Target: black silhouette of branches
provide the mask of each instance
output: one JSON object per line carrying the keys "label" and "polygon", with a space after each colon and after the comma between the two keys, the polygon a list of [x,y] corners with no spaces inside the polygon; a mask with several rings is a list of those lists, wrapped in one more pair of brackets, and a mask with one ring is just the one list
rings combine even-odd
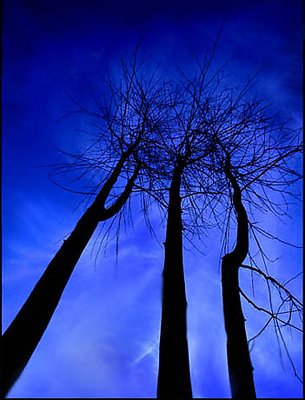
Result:
{"label": "black silhouette of branches", "polygon": [[[273,115],[265,101],[253,94],[254,80],[250,79],[241,89],[230,86],[225,74],[225,65],[212,74],[210,70],[212,53],[199,68],[198,76],[189,78],[182,72],[183,101],[176,113],[175,129],[185,133],[185,148],[191,149],[190,161],[183,176],[184,188],[183,199],[185,208],[192,216],[189,225],[183,224],[188,230],[184,234],[203,232],[207,232],[208,228],[219,228],[223,236],[222,254],[227,253],[232,245],[230,230],[237,225],[231,183],[225,173],[226,160],[230,159],[230,170],[240,189],[244,206],[247,210],[250,245],[248,256],[248,263],[243,263],[241,267],[262,278],[267,286],[269,302],[268,308],[261,307],[258,299],[251,298],[240,287],[240,293],[247,302],[256,309],[268,314],[268,321],[255,337],[251,338],[250,343],[261,334],[272,321],[277,341],[285,351],[296,377],[301,380],[290,355],[283,331],[284,326],[296,331],[302,331],[302,303],[290,290],[286,283],[280,283],[269,271],[270,258],[264,250],[266,239],[300,248],[299,244],[294,244],[272,232],[272,227],[265,228],[256,222],[259,215],[267,215],[271,213],[283,223],[289,218],[289,207],[303,198],[297,186],[302,178],[301,168],[297,165],[301,160],[303,149],[302,130],[289,127],[289,122],[281,121],[278,114]],[[277,290],[272,291],[271,286]]]}

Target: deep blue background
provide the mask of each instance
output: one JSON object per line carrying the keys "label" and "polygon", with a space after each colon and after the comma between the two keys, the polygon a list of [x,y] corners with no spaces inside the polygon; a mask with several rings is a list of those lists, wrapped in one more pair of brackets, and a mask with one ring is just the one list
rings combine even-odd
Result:
{"label": "deep blue background", "polygon": [[[260,69],[257,90],[294,127],[301,127],[301,37],[301,1],[276,0],[252,1],[155,1],[5,0],[3,7],[2,121],[3,137],[3,329],[7,327],[59,246],[62,239],[72,229],[84,208],[76,208],[80,198],[62,190],[48,182],[46,169],[37,167],[62,160],[55,147],[59,145],[68,149],[81,149],[87,138],[78,130],[87,126],[80,118],[59,118],[72,107],[67,92],[85,103],[88,99],[84,81],[95,86],[98,74],[103,74],[107,65],[115,66],[121,55],[130,55],[137,43],[141,41],[141,55],[148,58],[149,63],[159,64],[163,75],[172,74],[177,64],[192,72],[194,61],[192,50],[201,56],[211,48],[221,26],[223,30],[215,61],[216,65],[228,59],[232,60],[228,67],[233,85],[241,83]],[[18,397],[155,397],[156,385],[161,297],[162,250],[150,236],[143,224],[141,216],[137,215],[134,229],[121,241],[118,264],[115,259],[114,245],[110,245],[106,256],[94,257],[99,244],[93,240],[76,269],[53,319],[37,350],[9,396]],[[225,338],[222,317],[219,268],[219,240],[214,236],[206,239],[205,257],[193,251],[185,252],[187,287],[189,302],[189,340],[193,390],[195,397],[228,397],[229,391],[225,355]],[[285,370],[281,366],[276,340],[271,329],[257,342],[252,353],[258,397],[301,397],[301,387],[283,355]],[[301,269],[301,255],[299,251],[281,247],[278,243],[268,243],[268,250],[281,259],[273,268],[274,273],[283,282]],[[273,228],[274,233],[288,235],[290,240],[301,243],[301,207],[294,206],[291,210],[292,220],[283,225],[270,216],[261,217],[261,223]],[[248,334],[255,334],[265,320],[245,306]],[[301,336],[294,335],[288,344],[297,366],[301,368]],[[258,284],[258,293],[263,299],[266,289]],[[300,292],[300,283],[294,282],[293,291]],[[161,243],[165,231],[158,227]],[[152,217],[159,227],[157,214]]]}

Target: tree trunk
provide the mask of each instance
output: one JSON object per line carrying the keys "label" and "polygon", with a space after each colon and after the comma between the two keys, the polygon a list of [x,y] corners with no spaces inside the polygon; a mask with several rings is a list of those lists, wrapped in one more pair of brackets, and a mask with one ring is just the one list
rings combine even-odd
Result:
{"label": "tree trunk", "polygon": [[160,342],[159,366],[157,398],[192,399],[187,337],[186,309],[187,307],[183,267],[182,236],[182,216],[180,192],[181,175],[183,170],[183,166],[178,164],[174,170],[170,191],[167,227],[165,246],[165,256],[163,276],[163,297]]}
{"label": "tree trunk", "polygon": [[253,369],[250,358],[245,327],[245,322],[242,310],[239,292],[238,269],[239,269],[234,260],[228,255],[222,259],[222,283],[223,303],[225,326],[227,337],[227,355],[229,376],[232,398],[237,399],[255,399],[256,397],[253,375]]}
{"label": "tree trunk", "polygon": [[236,179],[231,172],[230,167],[227,162],[225,170],[227,176],[233,188],[233,203],[237,217],[237,239],[235,247],[233,251],[225,255],[222,260],[222,288],[223,304],[225,327],[227,335],[227,355],[229,376],[232,398],[239,399],[256,399],[255,387],[253,377],[253,369],[250,358],[245,327],[245,320],[243,315],[239,290],[239,277],[238,279],[239,268],[248,253],[248,220],[246,211],[242,203],[241,192]]}
{"label": "tree trunk", "polygon": [[75,228],[69,237],[63,244],[37,283],[26,301],[11,324],[2,337],[2,360],[1,383],[1,395],[4,397],[21,373],[35,350],[51,319],[69,279],[80,256],[92,235],[98,223],[97,219],[92,217],[88,211],[87,211],[77,224]]}
{"label": "tree trunk", "polygon": [[1,383],[1,396],[4,397],[18,378],[35,350],[49,323],[54,313],[76,264],[98,225],[99,221],[109,219],[117,213],[127,200],[139,170],[138,166],[122,193],[113,205],[107,209],[104,208],[105,201],[118,177],[125,160],[124,154],[92,204],[80,219],[72,232],[51,261],[15,318],[2,337],[2,360]]}

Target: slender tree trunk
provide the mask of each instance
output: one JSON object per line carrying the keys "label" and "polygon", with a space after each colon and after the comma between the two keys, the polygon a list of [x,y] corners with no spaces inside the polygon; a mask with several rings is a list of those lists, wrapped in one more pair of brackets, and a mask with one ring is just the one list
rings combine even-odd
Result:
{"label": "slender tree trunk", "polygon": [[36,348],[49,323],[58,304],[69,279],[80,256],[92,235],[99,221],[87,211],[79,221],[75,228],[67,240],[63,244],[37,283],[26,301],[15,318],[2,337],[2,362],[1,385],[1,393],[3,398],[17,379],[26,365]]}
{"label": "slender tree trunk", "polygon": [[227,355],[229,376],[232,398],[245,400],[248,399],[256,399],[256,395],[253,374],[253,369],[250,357],[245,326],[245,320],[243,315],[239,290],[239,277],[238,279],[239,268],[248,253],[248,220],[246,211],[242,203],[241,192],[235,177],[231,173],[229,164],[227,163],[225,172],[233,188],[233,203],[237,217],[237,239],[235,247],[233,251],[225,255],[222,260],[222,286],[223,304],[225,327],[227,335]]}
{"label": "slender tree trunk", "polygon": [[170,191],[167,227],[165,246],[165,256],[163,276],[163,297],[160,342],[159,367],[157,398],[192,399],[187,337],[186,307],[187,307],[183,267],[182,236],[182,216],[180,192],[180,185],[183,166],[178,164],[174,170]]}
{"label": "slender tree trunk", "polygon": [[54,313],[77,262],[93,234],[99,222],[110,218],[118,212],[127,200],[138,172],[138,166],[122,193],[114,204],[106,210],[104,207],[105,201],[118,177],[125,160],[125,154],[119,161],[110,177],[103,187],[93,203],[86,211],[79,221],[67,240],[66,239],[48,266],[15,318],[2,337],[2,360],[1,383],[1,396],[4,397],[18,378],[35,350],[49,323]]}

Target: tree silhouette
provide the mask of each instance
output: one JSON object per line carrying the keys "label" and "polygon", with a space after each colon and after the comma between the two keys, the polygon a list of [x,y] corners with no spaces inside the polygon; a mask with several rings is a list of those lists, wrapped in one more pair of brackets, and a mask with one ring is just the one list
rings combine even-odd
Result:
{"label": "tree silhouette", "polygon": [[[233,398],[256,398],[250,358],[247,343],[247,338],[244,323],[244,319],[241,306],[240,293],[250,304],[255,305],[240,288],[238,276],[238,272],[249,252],[249,234],[250,230],[248,221],[249,219],[248,214],[242,200],[242,193],[246,193],[250,184],[257,183],[268,172],[272,170],[278,170],[280,163],[290,157],[295,153],[301,151],[301,147],[296,141],[295,144],[287,147],[281,148],[275,143],[271,147],[267,148],[265,143],[261,143],[263,150],[259,156],[256,152],[256,159],[252,158],[251,169],[260,169],[260,173],[243,185],[240,176],[239,168],[237,167],[234,172],[240,179],[240,184],[233,174],[233,170],[228,153],[224,168],[225,174],[233,190],[232,201],[236,216],[237,230],[236,244],[232,252],[226,254],[222,259],[222,281],[224,314],[226,330],[228,339],[227,344],[228,362],[231,390]],[[282,286],[281,290],[287,290],[288,298],[284,299],[279,309],[281,309],[284,303],[290,302],[290,306],[289,316],[287,321],[282,320],[278,313],[273,312],[272,301],[270,314],[276,323],[277,329],[282,330],[278,322],[283,322],[293,328],[296,328],[291,319],[293,311],[301,312],[301,303],[297,301],[287,289]],[[274,173],[274,182],[278,185],[282,183],[286,186],[288,181],[298,173],[291,169],[285,173],[285,182],[275,179]],[[273,277],[273,282],[279,287],[278,283]],[[258,184],[263,185],[262,181]],[[261,161],[257,160],[261,157]],[[261,163],[260,167],[257,165]]]}
{"label": "tree silhouette", "polygon": [[[194,217],[198,217],[196,199],[193,200],[201,189],[200,185],[193,180],[192,173],[198,162],[210,152],[209,143],[201,143],[197,130],[200,124],[200,119],[192,97],[185,90],[183,82],[165,85],[171,92],[171,96],[165,96],[168,100],[166,104],[168,109],[168,126],[162,131],[159,141],[159,150],[162,157],[158,160],[167,165],[168,174],[162,179],[169,181],[169,188],[164,188],[164,184],[159,184],[158,189],[153,188],[158,201],[165,207],[166,221],[166,237],[164,245],[165,253],[163,275],[162,315],[160,337],[159,362],[157,398],[192,398],[192,391],[189,361],[187,331],[187,298],[186,294],[183,261],[183,233],[186,231],[191,234]],[[168,190],[168,201],[163,197]],[[202,198],[197,197],[201,203]]]}
{"label": "tree silhouette", "polygon": [[[230,205],[224,235],[228,243],[228,231],[231,209],[235,212],[237,229],[234,249],[223,256],[221,266],[223,304],[225,325],[227,336],[227,350],[229,379],[233,398],[256,398],[255,387],[253,377],[253,369],[250,358],[245,327],[245,321],[242,310],[240,295],[256,308],[260,309],[254,302],[250,300],[240,288],[239,281],[239,270],[247,256],[255,263],[255,257],[251,256],[249,249],[249,234],[252,233],[258,249],[264,260],[264,254],[260,242],[255,234],[256,229],[261,230],[250,219],[242,198],[242,194],[247,196],[246,200],[249,207],[256,207],[261,210],[265,207],[277,216],[281,209],[281,203],[288,205],[287,198],[295,194],[288,187],[301,178],[300,174],[288,163],[291,158],[302,151],[302,144],[299,138],[299,132],[288,129],[285,125],[277,123],[275,117],[267,117],[266,108],[261,100],[244,98],[248,90],[244,90],[235,98],[226,94],[224,99],[218,98],[222,108],[213,107],[217,122],[210,132],[214,145],[212,164],[216,173],[221,173],[220,180],[225,179],[229,190]],[[283,321],[278,313],[273,312],[272,297],[270,295],[270,317],[275,320],[276,334],[280,333],[280,337],[286,350],[286,344],[281,333],[281,323],[292,328],[300,330],[291,320],[293,312],[302,313],[301,303],[289,291],[275,279],[263,273],[261,269],[249,266],[245,267],[258,273],[276,286],[280,294],[285,293],[286,297],[281,303],[279,311],[285,303],[289,303],[288,321]],[[292,362],[294,373],[298,376],[294,367]],[[227,103],[230,107],[223,107]],[[218,181],[217,186],[221,187]],[[288,353],[288,358],[292,361]]]}
{"label": "tree silhouette", "polygon": [[187,338],[186,308],[187,306],[183,266],[182,241],[182,215],[180,191],[181,181],[181,177],[185,165],[183,158],[177,157],[173,172],[169,195],[168,215],[165,245],[165,255],[163,275],[163,290],[162,313],[160,340],[159,371],[158,380],[158,388],[157,392],[158,398],[192,398],[192,392],[189,365],[189,360]]}
{"label": "tree silhouette", "polygon": [[[255,398],[256,394],[240,295],[254,307],[267,313],[286,350],[286,344],[281,334],[282,324],[298,329],[292,318],[294,313],[301,313],[302,307],[298,299],[290,293],[288,288],[258,266],[250,250],[253,239],[264,261],[264,254],[256,232],[271,236],[252,221],[252,211],[264,207],[276,214],[281,209],[269,192],[282,197],[286,206],[286,197],[294,194],[287,188],[301,177],[287,162],[302,149],[296,132],[276,123],[274,118],[269,117],[266,106],[251,94],[251,80],[239,91],[234,89],[224,74],[224,65],[212,72],[211,67],[216,47],[216,42],[210,54],[206,56],[203,63],[197,60],[198,74],[190,78],[181,70],[178,79],[163,81],[157,78],[157,69],[148,78],[146,70],[142,73],[135,55],[130,65],[122,60],[122,78],[117,81],[110,78],[104,79],[108,94],[103,102],[91,91],[96,108],[92,110],[77,103],[75,112],[90,117],[97,133],[95,140],[81,155],[64,152],[73,162],[55,165],[55,173],[64,176],[69,172],[76,174],[75,183],[91,173],[95,183],[92,191],[83,193],[95,198],[50,263],[20,311],[3,336],[4,359],[2,392],[4,396],[16,380],[29,360],[49,323],[76,264],[99,223],[124,214],[124,208],[132,192],[140,193],[143,216],[149,224],[148,209],[151,204],[158,204],[165,216],[166,228],[164,248],[163,289],[157,398],[192,398],[187,332],[187,299],[184,274],[183,251],[185,239],[195,245],[195,239],[201,239],[201,234],[219,228],[224,237],[224,253],[221,267],[224,318],[227,337],[227,354],[230,385],[233,398]],[[277,290],[282,302],[276,313],[273,308],[272,296],[270,290],[270,311],[262,308],[240,289],[239,268],[247,269],[265,279],[269,291],[272,284]],[[232,220],[236,222],[236,238],[233,250],[229,251],[229,230]],[[289,307],[288,319],[283,321],[283,306]],[[249,264],[245,263],[246,257],[250,258]]]}
{"label": "tree silhouette", "polygon": [[[209,210],[209,215],[214,217],[215,223],[221,230],[225,239],[225,247],[229,246],[228,232],[233,209],[236,215],[237,234],[234,249],[223,254],[221,266],[224,315],[227,338],[227,350],[229,379],[233,398],[256,398],[252,366],[249,352],[240,296],[257,309],[266,312],[270,317],[262,332],[273,320],[276,334],[283,346],[296,376],[299,377],[291,358],[281,331],[284,325],[300,331],[292,319],[295,313],[301,317],[302,309],[301,302],[283,285],[257,265],[256,259],[249,251],[249,235],[251,235],[265,264],[266,257],[256,232],[273,239],[281,240],[251,221],[242,199],[242,194],[247,196],[246,200],[251,211],[256,208],[261,212],[264,208],[278,216],[287,214],[281,209],[289,206],[287,198],[296,196],[293,190],[289,187],[301,178],[301,174],[292,167],[291,159],[302,151],[302,144],[299,137],[300,131],[288,128],[287,123],[277,122],[279,117],[271,115],[266,104],[251,93],[253,80],[249,80],[241,90],[234,89],[230,84],[223,67],[211,73],[210,69],[214,54],[215,46],[210,56],[206,58],[203,64],[198,63],[199,71],[197,76],[190,78],[183,74],[184,100],[181,114],[176,113],[177,121],[182,122],[187,132],[193,132],[192,140],[201,150],[200,155],[186,173],[188,181],[188,192],[186,196],[191,200],[192,222],[196,227],[202,227],[204,210]],[[255,272],[266,280],[269,293],[270,311],[260,307],[239,288],[239,270],[241,266]],[[281,299],[277,313],[274,309],[270,286],[270,282],[275,286]],[[244,261],[249,254],[251,265],[245,265]],[[200,203],[197,196],[204,197]],[[228,186],[229,196],[225,193]],[[198,155],[198,150],[191,155]],[[289,310],[283,311],[285,305]],[[287,319],[283,320],[283,316],[287,315]]]}
{"label": "tree silhouette", "polygon": [[231,172],[230,158],[228,156],[225,163],[224,171],[233,189],[232,200],[236,214],[237,222],[237,235],[236,244],[232,252],[226,254],[222,259],[222,280],[223,302],[225,326],[227,335],[227,350],[229,377],[232,395],[232,397],[241,399],[246,398],[252,399],[256,398],[255,387],[253,377],[253,370],[248,349],[247,338],[244,323],[244,319],[239,292],[239,288],[238,269],[246,257],[249,249],[248,226],[248,220],[247,213],[243,205],[241,195],[241,191],[236,179]]}
{"label": "tree silhouette", "polygon": [[[263,273],[261,269],[253,266],[245,266],[244,261],[249,253],[249,234],[259,228],[250,221],[242,199],[242,192],[248,195],[247,202],[253,208],[261,208],[265,203],[275,213],[275,201],[267,191],[284,198],[294,194],[286,188],[300,178],[300,174],[287,165],[288,160],[302,149],[298,136],[298,131],[288,129],[285,124],[276,122],[276,116],[271,116],[265,103],[251,94],[253,81],[249,80],[241,90],[234,89],[225,78],[224,66],[211,73],[211,66],[216,45],[201,64],[198,60],[199,74],[190,79],[180,70],[180,81],[166,87],[173,92],[167,105],[170,109],[167,130],[173,133],[166,135],[163,130],[158,146],[160,153],[165,152],[160,163],[169,165],[172,178],[167,175],[163,178],[169,180],[169,201],[164,200],[165,187],[149,191],[164,206],[167,214],[167,229],[165,245],[165,259],[163,277],[163,294],[158,383],[158,397],[191,397],[186,330],[186,298],[183,268],[183,240],[193,238],[212,228],[219,227],[228,243],[228,230],[233,208],[237,219],[237,232],[235,248],[222,257],[222,281],[224,316],[227,336],[227,352],[230,384],[233,398],[256,398],[252,366],[248,346],[240,295],[259,309],[239,287],[239,267],[251,269],[276,286],[281,296],[284,292],[290,300],[291,314],[295,311],[301,314],[302,306],[289,290],[272,277]],[[270,311],[271,319],[275,318],[278,323],[283,321],[280,316]],[[205,218],[207,212],[214,218],[214,222]],[[289,319],[286,325],[298,329]],[[257,205],[258,198],[262,205]],[[285,350],[286,345],[281,335]],[[257,238],[253,236],[258,245]]]}
{"label": "tree silhouette", "polygon": [[110,219],[121,213],[134,187],[135,180],[140,178],[141,172],[141,166],[137,154],[146,142],[146,138],[159,122],[154,116],[161,117],[157,110],[157,92],[152,78],[145,82],[139,70],[135,51],[135,56],[129,65],[122,59],[122,72],[121,81],[117,84],[110,80],[106,81],[109,91],[109,97],[98,104],[96,99],[97,110],[92,111],[76,103],[77,107],[76,112],[84,114],[98,121],[99,132],[97,140],[80,155],[69,155],[74,159],[72,163],[56,165],[56,173],[79,172],[79,168],[86,168],[78,176],[77,181],[89,172],[93,172],[98,180],[96,187],[89,193],[95,196],[93,202],[87,209],[49,264],[22,307],[2,337],[2,345],[3,349],[1,395],[5,396],[20,375],[35,350],[53,315],[74,269],[81,255],[99,223]]}

